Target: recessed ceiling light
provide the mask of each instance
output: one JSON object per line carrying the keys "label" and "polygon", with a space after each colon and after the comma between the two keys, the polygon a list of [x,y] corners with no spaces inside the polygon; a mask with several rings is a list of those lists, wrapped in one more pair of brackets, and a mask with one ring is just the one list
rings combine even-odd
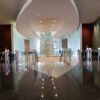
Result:
{"label": "recessed ceiling light", "polygon": [[42,23],[42,20],[41,20],[38,22]]}
{"label": "recessed ceiling light", "polygon": [[56,21],[57,20],[53,20],[54,24]]}

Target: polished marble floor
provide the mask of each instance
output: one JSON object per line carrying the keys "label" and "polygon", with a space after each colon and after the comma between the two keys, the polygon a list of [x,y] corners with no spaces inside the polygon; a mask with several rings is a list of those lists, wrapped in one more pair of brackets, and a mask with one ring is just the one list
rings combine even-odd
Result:
{"label": "polished marble floor", "polygon": [[77,63],[75,63],[71,62],[70,64],[62,62],[57,61],[51,62],[39,62],[33,65],[27,65],[17,64],[16,66],[16,61],[14,61],[10,64],[11,63],[6,64],[2,63],[0,65],[0,100],[100,100],[100,62],[96,61],[84,61]]}

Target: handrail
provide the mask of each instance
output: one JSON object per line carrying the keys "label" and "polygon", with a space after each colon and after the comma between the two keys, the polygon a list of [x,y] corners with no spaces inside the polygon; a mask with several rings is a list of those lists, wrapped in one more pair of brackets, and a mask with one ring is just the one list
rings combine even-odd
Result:
{"label": "handrail", "polygon": [[69,64],[70,64],[71,60],[71,49],[64,48],[61,52],[60,61],[63,61]]}
{"label": "handrail", "polygon": [[63,56],[63,50],[61,51],[60,60],[58,61],[61,61]]}

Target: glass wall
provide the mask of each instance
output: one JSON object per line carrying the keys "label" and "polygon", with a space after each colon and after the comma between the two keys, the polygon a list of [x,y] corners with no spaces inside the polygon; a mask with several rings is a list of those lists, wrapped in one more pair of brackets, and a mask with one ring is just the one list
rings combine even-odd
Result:
{"label": "glass wall", "polygon": [[24,43],[24,39],[29,40],[30,40],[30,51],[34,50],[36,48],[35,43],[35,39],[31,39],[23,36],[16,30],[16,25],[12,25],[12,44],[14,54],[16,49],[17,50],[21,52],[24,52],[25,50]]}
{"label": "glass wall", "polygon": [[63,41],[63,39],[67,39],[67,47],[70,48],[71,48],[73,54],[77,54],[77,50],[82,48],[82,30],[81,26],[82,28],[81,24],[76,31],[67,36],[61,38]]}

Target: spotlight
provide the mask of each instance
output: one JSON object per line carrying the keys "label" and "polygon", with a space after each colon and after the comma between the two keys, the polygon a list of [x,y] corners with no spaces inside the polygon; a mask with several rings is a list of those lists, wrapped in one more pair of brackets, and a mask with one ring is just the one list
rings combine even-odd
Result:
{"label": "spotlight", "polygon": [[41,98],[44,98],[44,94],[41,94]]}
{"label": "spotlight", "polygon": [[54,90],[56,89],[55,85],[54,88],[53,86]]}

